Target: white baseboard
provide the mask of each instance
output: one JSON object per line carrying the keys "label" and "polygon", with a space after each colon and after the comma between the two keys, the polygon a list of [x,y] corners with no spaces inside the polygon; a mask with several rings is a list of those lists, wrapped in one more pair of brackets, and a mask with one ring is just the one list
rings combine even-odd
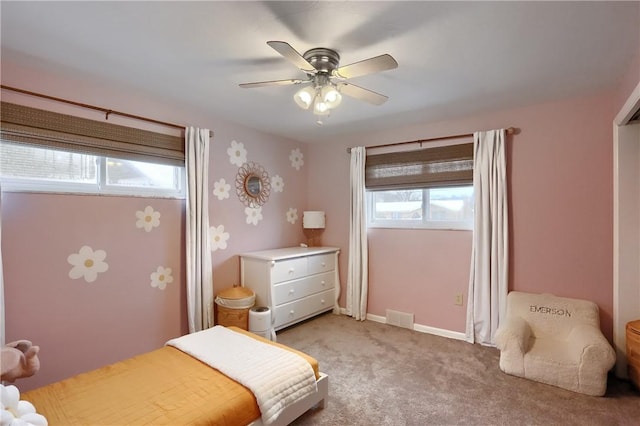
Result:
{"label": "white baseboard", "polygon": [[[439,336],[459,340],[466,341],[466,337],[465,333],[457,332],[428,326],[419,324],[414,324],[413,329],[415,331]],[[366,319],[369,320],[385,324],[387,324],[386,317],[372,314],[367,314]],[[345,312],[346,315],[346,309]]]}
{"label": "white baseboard", "polygon": [[466,334],[461,332],[457,332],[449,330],[437,328],[418,324],[414,324],[414,330],[420,332],[431,334],[439,336],[459,340],[466,341]]}
{"label": "white baseboard", "polygon": [[367,313],[369,314],[366,315],[366,319],[372,321],[381,323],[386,324],[386,317],[372,314]]}

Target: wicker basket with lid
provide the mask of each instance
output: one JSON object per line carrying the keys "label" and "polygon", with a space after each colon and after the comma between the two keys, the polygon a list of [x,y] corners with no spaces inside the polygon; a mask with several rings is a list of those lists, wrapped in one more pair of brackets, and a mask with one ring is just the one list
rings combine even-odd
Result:
{"label": "wicker basket with lid", "polygon": [[249,329],[248,328],[249,309],[255,304],[255,293],[251,290],[245,287],[236,286],[220,291],[215,299],[216,307],[216,324],[224,326],[235,326],[245,330]]}

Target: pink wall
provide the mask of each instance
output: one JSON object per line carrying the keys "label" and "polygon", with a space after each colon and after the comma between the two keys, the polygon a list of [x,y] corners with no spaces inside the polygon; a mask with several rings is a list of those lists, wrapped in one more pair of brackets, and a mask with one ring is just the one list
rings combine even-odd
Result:
{"label": "pink wall", "polygon": [[[214,287],[216,291],[239,283],[239,259],[238,254],[249,251],[297,245],[305,239],[302,233],[302,213],[305,208],[306,200],[307,172],[309,161],[306,151],[306,145],[265,135],[249,129],[219,127],[216,131],[210,154],[212,161],[210,169],[210,224],[217,227],[222,225],[229,236],[226,249],[219,249],[213,252]],[[227,150],[233,141],[242,143],[247,152],[247,161],[259,162],[272,177],[280,176],[285,187],[280,192],[273,185],[268,202],[262,208],[263,219],[256,224],[247,224],[244,205],[236,197],[235,182],[238,166],[231,164]],[[221,200],[213,194],[214,184],[222,179],[231,186],[229,198]],[[298,170],[292,166],[289,157],[291,151],[297,149],[303,154],[303,164]],[[291,209],[297,210],[297,220],[293,223],[287,222],[287,212]]]}
{"label": "pink wall", "polygon": [[[23,391],[159,347],[168,339],[187,332],[184,253],[185,200],[149,199],[150,198],[23,193],[4,193],[2,201],[2,242],[6,311],[6,340],[29,339],[40,346],[41,370],[36,376],[18,382]],[[306,208],[307,170],[309,162],[305,145],[256,131],[239,125],[204,116],[186,108],[177,108],[169,103],[156,102],[133,90],[111,90],[66,80],[63,75],[29,69],[19,69],[2,62],[2,83],[7,85],[177,123],[213,129],[215,134],[210,146],[209,206],[211,227],[224,227],[226,246],[219,246],[212,252],[214,292],[239,282],[239,252],[296,245],[303,240],[301,225],[302,211]],[[233,142],[242,143],[248,161],[259,162],[273,178],[277,174],[283,184],[281,192],[274,188],[257,224],[247,223],[244,205],[240,203],[235,192],[235,177],[239,167],[231,162],[227,151]],[[72,266],[66,261],[69,255],[78,251],[84,245],[106,251],[109,268],[92,283],[68,277]],[[2,100],[99,120],[104,118],[102,114],[3,90]],[[161,225],[148,233],[135,227],[136,211],[143,210],[148,204],[161,213]],[[150,275],[160,265],[172,268],[174,281],[163,290],[151,287]],[[171,133],[175,131],[111,116],[109,122]],[[229,185],[228,198],[219,199],[214,193],[214,184],[223,180]],[[297,170],[288,157],[296,148],[302,155],[303,162]],[[297,220],[291,224],[286,218],[290,209],[297,209]]]}
{"label": "pink wall", "polygon": [[[3,193],[2,198],[2,246],[5,290],[6,340],[28,339],[41,347],[41,371],[34,377],[20,381],[20,387],[25,390],[137,354],[162,345],[169,337],[184,334],[186,327],[184,276],[184,262],[181,249],[184,243],[184,201],[180,200],[23,193]],[[85,245],[106,252],[107,271],[100,273],[94,281],[88,282],[83,278],[73,279],[68,275],[73,267],[66,259]],[[145,210],[146,205],[161,213],[160,225],[149,232],[136,227],[136,212]],[[171,269],[174,281],[162,289],[152,287],[150,276],[160,266]]]}
{"label": "pink wall", "polygon": [[[309,154],[314,160],[309,170],[309,205],[322,206],[331,222],[325,232],[325,241],[343,248],[342,260],[348,257],[348,186],[336,183],[348,181],[349,156],[344,149],[349,146],[382,144],[513,126],[520,128],[522,132],[507,141],[511,230],[510,241],[510,289],[531,292],[550,292],[558,295],[592,300],[600,306],[603,331],[609,339],[612,333],[612,93],[507,110],[464,118],[344,138],[331,144],[314,144],[309,146]],[[459,231],[410,231],[370,230],[370,283],[369,314],[385,315],[385,309],[412,309],[419,324],[463,333],[466,310],[454,305],[454,293],[468,286],[468,266],[471,242]],[[442,249],[452,250],[448,262],[457,266],[454,279],[443,263],[429,272],[423,261],[416,260],[416,250],[421,250],[420,259],[442,259]],[[346,279],[346,262],[341,263],[341,276]],[[330,170],[322,164],[332,164]],[[415,302],[412,297],[423,297]]]}
{"label": "pink wall", "polygon": [[[368,235],[369,239],[370,287],[368,311],[378,315],[386,315],[386,309],[415,313],[415,323],[447,330],[464,330],[466,306],[452,305],[456,294],[461,293],[466,296],[468,286],[472,231],[417,230],[371,229]],[[389,253],[398,253],[394,256],[389,256]]]}

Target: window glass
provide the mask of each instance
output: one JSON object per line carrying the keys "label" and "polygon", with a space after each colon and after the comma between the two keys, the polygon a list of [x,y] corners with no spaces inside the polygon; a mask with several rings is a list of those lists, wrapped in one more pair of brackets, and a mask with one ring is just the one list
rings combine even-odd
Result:
{"label": "window glass", "polygon": [[388,191],[379,191],[371,192],[371,196],[373,212],[373,221],[392,221],[420,222],[423,218],[423,190],[390,190]]}
{"label": "window glass", "polygon": [[434,188],[427,190],[429,194],[428,215],[428,219],[432,221],[464,222],[473,219],[473,186],[465,186],[463,187],[452,187]]}
{"label": "window glass", "polygon": [[106,158],[106,183],[108,186],[156,188],[173,189],[179,184],[178,179],[179,177],[174,166],[154,164],[143,162]]}
{"label": "window glass", "polygon": [[0,140],[0,177],[3,183],[3,190],[28,191],[68,192],[184,198],[184,168],[166,165],[104,157],[21,144],[15,144]]}
{"label": "window glass", "polygon": [[368,211],[368,223],[369,227],[392,228],[461,229],[473,229],[473,185],[464,186],[400,190],[368,191],[367,203]]}
{"label": "window glass", "polygon": [[50,182],[66,182],[97,183],[96,156],[42,148],[33,146],[13,144],[0,142],[0,175],[4,178],[13,178],[33,180],[40,180]]}

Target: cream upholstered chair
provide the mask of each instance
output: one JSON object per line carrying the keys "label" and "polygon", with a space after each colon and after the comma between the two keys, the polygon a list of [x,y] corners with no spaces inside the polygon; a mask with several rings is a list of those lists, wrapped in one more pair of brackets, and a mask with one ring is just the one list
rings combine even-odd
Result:
{"label": "cream upholstered chair", "polygon": [[506,373],[590,395],[599,396],[606,394],[607,374],[615,362],[615,352],[600,330],[598,306],[594,303],[584,300],[556,297],[550,294],[533,294],[511,291],[507,298],[507,310],[505,319],[500,325],[495,338],[497,346],[500,350],[500,369]]}

